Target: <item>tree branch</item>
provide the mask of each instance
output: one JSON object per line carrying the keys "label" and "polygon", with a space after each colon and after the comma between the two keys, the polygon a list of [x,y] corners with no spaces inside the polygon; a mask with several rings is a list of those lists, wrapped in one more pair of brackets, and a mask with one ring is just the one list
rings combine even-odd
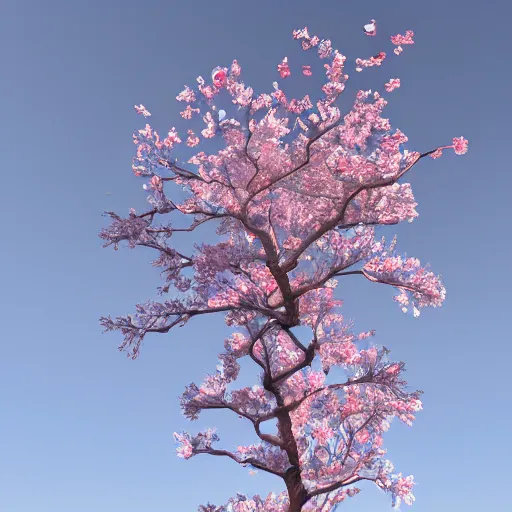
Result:
{"label": "tree branch", "polygon": [[200,407],[204,410],[211,409],[226,409],[230,410],[234,412],[238,415],[247,419],[252,423],[256,433],[261,440],[265,441],[274,446],[278,447],[282,447],[282,442],[279,437],[267,434],[261,432],[260,427],[261,422],[265,421],[274,417],[273,413],[266,414],[265,416],[257,419],[256,420],[249,415],[243,412],[229,404],[227,403],[221,405],[208,405]]}
{"label": "tree branch", "polygon": [[341,463],[343,467],[345,463],[350,454],[350,451],[352,447],[353,441],[358,433],[369,424],[372,419],[377,416],[377,412],[375,410],[362,425],[358,428],[357,428],[355,432],[351,432],[349,441],[347,444],[347,450],[343,459]]}
{"label": "tree branch", "polygon": [[342,119],[340,119],[320,132],[309,140],[306,145],[306,160],[301,164],[297,166],[280,176],[272,180],[268,184],[261,187],[251,194],[246,201],[246,205],[258,194],[274,185],[280,181],[288,177],[297,172],[310,163],[310,151],[311,145],[321,138],[324,135],[334,128],[340,125]]}
{"label": "tree branch", "polygon": [[329,485],[329,486],[322,488],[316,490],[308,493],[308,497],[307,502],[312,498],[321,494],[328,493],[338,489],[355,483],[364,480],[375,481],[375,479],[364,477],[354,476],[349,479],[344,481],[340,481]]}
{"label": "tree branch", "polygon": [[[157,328],[145,328],[134,325],[130,315],[127,316],[130,321],[129,325],[114,324],[118,327],[137,329],[144,329],[145,332],[153,332],[166,333],[176,325],[184,320],[184,316],[188,318],[204,314],[235,310],[239,309],[241,308],[230,306],[222,306],[224,307],[212,308],[204,310],[197,310],[193,309],[170,313],[166,315],[168,317],[178,315],[177,319],[169,325]],[[162,317],[157,315],[156,315],[157,319]]]}
{"label": "tree branch", "polygon": [[188,262],[181,264],[181,268],[185,268],[193,265],[193,258],[186,256],[175,250],[168,247],[157,245],[159,244],[143,243],[138,243],[137,245],[155,249],[165,253],[172,258],[175,254]]}
{"label": "tree branch", "polygon": [[[190,179],[194,179],[205,182],[205,180],[200,176],[190,171],[180,167],[175,164],[161,158],[158,161],[159,164],[168,169],[172,171],[179,176],[185,178]],[[176,178],[160,178],[164,181],[172,181]]]}
{"label": "tree branch", "polygon": [[316,340],[313,340],[311,344],[307,348],[303,346],[289,328],[285,328],[285,330],[297,347],[301,349],[304,353],[304,357],[303,361],[291,368],[285,372],[277,376],[272,379],[272,384],[276,384],[283,380],[287,378],[304,368],[311,365],[314,359],[317,346]]}
{"label": "tree branch", "polygon": [[340,389],[347,387],[351,385],[367,383],[370,384],[373,382],[367,380],[368,378],[368,374],[358,379],[353,380],[349,380],[344,383],[333,384],[319,388],[305,395],[299,400],[291,403],[283,407],[288,411],[292,411],[296,409],[306,400],[312,396],[321,392]]}
{"label": "tree branch", "polygon": [[284,479],[285,473],[280,472],[276,471],[269,468],[262,463],[256,459],[250,457],[246,459],[241,459],[232,453],[226,450],[208,449],[194,449],[193,454],[199,454],[203,453],[218,456],[225,456],[230,458],[239,464],[250,464],[254,467],[266,472],[273,474]]}
{"label": "tree branch", "polygon": [[431,151],[420,155],[400,172],[395,177],[387,179],[377,183],[366,185],[362,185],[355,190],[346,200],[338,215],[305,238],[300,245],[290,256],[289,260],[280,267],[286,273],[293,269],[297,264],[298,257],[318,239],[341,222],[342,223],[347,209],[349,205],[356,196],[364,190],[368,190],[391,185],[397,181],[417,163],[423,158],[435,152],[435,150]]}
{"label": "tree branch", "polygon": [[358,275],[362,275],[372,282],[389,285],[397,288],[401,288],[406,289],[412,292],[418,292],[418,289],[411,286],[395,283],[379,279],[369,275],[363,270],[353,270],[355,271],[342,272],[334,274],[334,276]]}

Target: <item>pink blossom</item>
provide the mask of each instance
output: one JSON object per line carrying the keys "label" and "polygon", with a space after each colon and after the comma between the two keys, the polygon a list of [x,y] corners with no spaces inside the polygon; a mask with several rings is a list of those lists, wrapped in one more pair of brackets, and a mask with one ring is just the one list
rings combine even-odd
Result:
{"label": "pink blossom", "polygon": [[272,95],[276,100],[284,106],[288,105],[287,99],[285,93],[280,89],[278,83],[273,81],[273,85],[274,91]]}
{"label": "pink blossom", "polygon": [[405,35],[398,34],[394,36],[391,36],[391,42],[395,45],[400,46],[398,45],[403,45],[414,44],[414,39],[413,41],[414,33],[412,30],[407,30],[405,34]]}
{"label": "pink blossom", "polygon": [[151,113],[147,110],[145,106],[141,104],[142,105],[137,106],[136,104],[134,107],[137,113],[143,115],[144,117],[148,117],[151,116]]}
{"label": "pink blossom", "polygon": [[399,46],[393,50],[395,54],[396,55],[398,56],[399,55],[403,52],[403,48],[400,46]]}
{"label": "pink blossom", "polygon": [[151,188],[155,190],[162,190],[162,185],[163,187],[162,181],[160,177],[155,175],[151,178],[150,183]]}
{"label": "pink blossom", "polygon": [[245,85],[241,83],[237,82],[231,82],[227,84],[227,89],[233,98],[232,102],[242,107],[244,107],[251,104],[252,100],[253,93],[253,89],[249,87],[245,87]]}
{"label": "pink blossom", "polygon": [[210,86],[203,86],[201,85],[198,87],[200,91],[207,100],[210,100],[214,98],[218,91],[219,82],[217,82],[217,86],[212,87]]}
{"label": "pink blossom", "polygon": [[281,78],[285,78],[291,75],[290,69],[288,64],[288,60],[285,56],[282,61],[277,67],[278,71],[280,74]]}
{"label": "pink blossom", "polygon": [[193,147],[197,146],[200,142],[199,136],[198,138],[193,131],[194,130],[188,130],[188,137],[186,142],[187,146],[192,147]]}
{"label": "pink blossom", "polygon": [[302,67],[302,71],[303,75],[308,76],[312,76],[311,66],[307,65],[303,65]]}
{"label": "pink blossom", "polygon": [[236,59],[234,60],[233,61],[230,70],[230,74],[232,78],[237,78],[241,73],[241,68]]}
{"label": "pink blossom", "polygon": [[399,500],[403,500],[407,505],[412,505],[416,499],[412,493],[412,490],[415,484],[413,475],[404,478],[400,472],[397,482],[396,482],[393,487],[394,492]]}
{"label": "pink blossom", "polygon": [[361,443],[362,444],[366,444],[370,438],[370,435],[367,429],[363,429],[357,433],[355,439],[356,437],[357,442]]}
{"label": "pink blossom", "polygon": [[185,88],[176,98],[179,101],[184,101],[188,103],[194,102],[196,98],[194,91],[187,86]]}
{"label": "pink blossom", "polygon": [[216,126],[216,125],[210,112],[207,112],[205,116],[203,116],[203,119],[207,126],[201,132],[204,138],[211,138],[215,136]]}
{"label": "pink blossom", "polygon": [[295,30],[293,32],[293,38],[296,39],[306,38],[308,39],[310,38],[307,27],[303,28],[305,29]]}
{"label": "pink blossom", "polygon": [[178,144],[182,142],[177,133],[176,129],[174,127],[168,132],[168,136],[164,139],[163,143],[165,147],[171,148],[176,144]]}
{"label": "pink blossom", "polygon": [[386,57],[386,52],[381,52],[374,56],[369,59],[363,59],[357,58],[356,61],[357,66],[356,71],[361,71],[362,68],[375,66],[380,66],[383,62]]}
{"label": "pink blossom", "polygon": [[144,129],[138,130],[139,133],[144,136],[148,138],[152,138],[153,136],[153,132],[151,126],[148,124],[146,124]]}
{"label": "pink blossom", "polygon": [[458,137],[460,138],[453,138],[453,144],[454,150],[457,155],[462,155],[466,153],[468,148],[468,141],[462,137]]}
{"label": "pink blossom", "polygon": [[312,434],[313,438],[317,440],[319,444],[323,445],[327,443],[328,440],[333,438],[334,436],[334,431],[330,428],[324,424],[324,425],[321,426],[314,429],[313,430]]}
{"label": "pink blossom", "polygon": [[375,330],[373,330],[369,331],[363,332],[358,335],[358,339],[360,340],[367,339],[373,336],[375,336]]}
{"label": "pink blossom", "polygon": [[396,89],[400,87],[400,79],[396,78],[392,79],[390,79],[389,82],[385,83],[385,89],[387,92],[391,92]]}
{"label": "pink blossom", "polygon": [[283,246],[285,249],[292,250],[296,249],[299,247],[302,240],[300,238],[296,237],[289,237],[284,243],[283,241]]}
{"label": "pink blossom", "polygon": [[436,159],[442,156],[442,149],[440,148],[438,148],[430,155],[432,159]]}
{"label": "pink blossom", "polygon": [[329,454],[325,448],[321,446],[317,446],[315,449],[315,456],[324,464],[326,464],[329,458]]}
{"label": "pink blossom", "polygon": [[135,176],[141,176],[143,171],[145,170],[145,168],[144,166],[140,166],[132,165],[132,169]]}
{"label": "pink blossom", "polygon": [[179,434],[175,432],[174,435],[175,439],[183,445],[176,449],[177,456],[181,458],[188,459],[192,457],[193,453],[193,449],[192,445],[187,437]]}
{"label": "pink blossom", "polygon": [[193,113],[200,113],[200,109],[198,108],[191,108],[190,104],[189,106],[188,104],[184,111],[181,111],[180,114],[184,119],[191,119]]}

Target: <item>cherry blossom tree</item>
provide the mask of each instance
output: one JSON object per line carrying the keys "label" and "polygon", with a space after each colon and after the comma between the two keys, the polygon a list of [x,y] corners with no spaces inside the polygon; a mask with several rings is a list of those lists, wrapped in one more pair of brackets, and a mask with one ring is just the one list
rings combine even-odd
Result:
{"label": "cherry blossom tree", "polygon": [[[313,50],[324,63],[326,80],[317,98],[289,99],[276,81],[271,92],[258,95],[241,80],[241,67],[235,59],[229,68],[215,67],[209,84],[200,76],[195,89],[187,86],[176,98],[185,105],[181,117],[189,123],[204,121],[204,128],[188,129],[185,145],[190,148],[221,142],[207,154],[204,150],[193,154],[184,165],[174,156],[182,140],[174,127],[163,140],[149,125],[133,134],[137,150],[132,172],[145,180],[150,210],[140,214],[131,209],[127,219],[108,211],[113,222],[99,234],[107,247],[127,240],[129,247],[143,246],[154,249],[159,256],[152,264],[161,268],[166,282],[158,291],[170,299],[137,304],[135,315],[100,319],[106,330],[119,330],[125,337],[120,348],[136,359],[146,333],[165,333],[199,315],[223,312],[234,333],[225,341],[215,373],[207,376],[201,385],[189,384],[180,400],[184,416],[195,421],[205,409],[224,409],[246,420],[260,442],[230,450],[216,446],[220,439],[212,428],[193,435],[175,432],[178,456],[187,459],[199,455],[226,457],[239,464],[269,473],[283,480],[285,491],[262,498],[237,495],[221,506],[201,505],[200,512],[268,512],[331,511],[342,501],[358,493],[355,483],[370,480],[392,496],[393,505],[412,504],[414,477],[396,473],[383,448],[383,435],[394,417],[411,426],[417,411],[421,410],[420,391],[409,391],[403,377],[404,363],[390,361],[387,349],[368,343],[375,331],[357,333],[338,311],[343,302],[333,297],[338,281],[352,274],[395,288],[398,307],[418,317],[421,307],[440,307],[446,295],[441,279],[415,259],[396,253],[396,241],[376,237],[377,227],[412,220],[418,215],[411,187],[401,179],[425,157],[438,158],[446,147],[464,155],[468,142],[460,136],[449,144],[422,153],[403,149],[408,138],[381,115],[387,102],[378,92],[358,91],[351,111],[343,116],[336,102],[346,86],[345,56],[331,47],[331,41],[310,36],[306,27],[292,33],[306,51]],[[193,232],[199,225],[217,220],[218,245],[198,244],[193,255],[182,254],[168,243],[174,232]],[[258,385],[234,390],[243,356],[249,358],[261,371]],[[413,31],[391,37],[397,57],[413,40]],[[387,55],[381,51],[376,57],[355,60],[355,70],[382,65]],[[167,214],[191,218],[184,228],[156,221]],[[284,81],[292,72],[286,57],[276,68]],[[330,382],[329,370],[335,366],[346,378],[341,382]],[[296,326],[306,327],[311,336],[307,344],[298,338]],[[185,194],[182,202],[170,200],[169,186]],[[400,86],[400,80],[392,77],[383,87],[389,93]],[[374,19],[363,31],[371,37],[378,33]],[[313,75],[314,65],[299,67],[305,78]],[[141,104],[135,110],[146,118],[152,114]],[[268,425],[277,426],[270,435]]]}

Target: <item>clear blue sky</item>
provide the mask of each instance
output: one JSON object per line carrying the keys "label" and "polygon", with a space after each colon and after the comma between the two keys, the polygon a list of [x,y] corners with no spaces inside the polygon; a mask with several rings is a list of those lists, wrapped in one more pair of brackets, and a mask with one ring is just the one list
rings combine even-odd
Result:
{"label": "clear blue sky", "polygon": [[[385,231],[399,234],[399,249],[430,263],[443,277],[449,294],[442,310],[425,310],[419,320],[404,316],[392,300],[393,290],[353,278],[340,284],[340,296],[346,300],[343,312],[360,330],[377,329],[375,341],[391,348],[393,358],[406,361],[411,387],[424,389],[424,408],[412,430],[396,422],[385,439],[396,468],[417,478],[415,512],[509,510],[512,405],[510,395],[510,237],[509,233],[511,176],[510,151],[510,9],[507,2],[340,0],[180,1],[41,1],[3,0],[0,19],[2,180],[0,206],[3,221],[0,260],[1,319],[0,392],[0,511],[5,512],[192,512],[208,501],[222,505],[235,491],[251,494],[282,490],[279,480],[266,475],[251,476],[232,461],[197,457],[187,462],[175,458],[172,431],[217,426],[223,448],[255,439],[247,425],[226,413],[207,412],[194,425],[182,418],[177,398],[191,381],[200,383],[206,371],[214,371],[224,338],[230,333],[221,316],[199,319],[167,336],[149,337],[137,362],[117,352],[120,334],[103,334],[97,320],[102,314],[129,314],[137,302],[156,297],[158,271],[150,266],[151,252],[103,249],[97,233],[106,224],[100,213],[109,209],[125,215],[130,207],[144,208],[146,195],[130,169],[134,148],[130,134],[145,122],[133,112],[133,104],[144,103],[153,113],[151,121],[161,132],[174,125],[180,106],[173,100],[184,84],[237,57],[243,67],[245,80],[259,91],[270,90],[280,58],[303,56],[290,32],[306,25],[351,58],[367,57],[389,47],[386,36],[414,29],[417,43],[388,65],[361,73],[360,84],[376,89],[394,75],[402,78],[402,88],[391,95],[387,114],[410,138],[411,149],[428,150],[461,135],[470,140],[470,152],[462,158],[447,152],[443,159],[421,163],[410,177],[421,213],[416,222]],[[339,509],[351,512],[389,510],[390,499],[369,485],[362,494]],[[371,17],[379,20],[379,38],[365,38],[359,30]],[[202,240],[215,241],[208,230],[202,230]]]}

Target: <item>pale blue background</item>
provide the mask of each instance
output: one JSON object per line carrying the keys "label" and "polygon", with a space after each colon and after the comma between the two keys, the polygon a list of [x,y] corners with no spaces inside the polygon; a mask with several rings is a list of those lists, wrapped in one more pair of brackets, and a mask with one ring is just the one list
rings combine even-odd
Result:
{"label": "pale blue background", "polygon": [[[464,0],[282,1],[42,1],[4,0],[0,8],[1,209],[2,229],[0,260],[1,317],[0,390],[0,511],[5,512],[191,512],[209,500],[220,505],[237,491],[251,494],[282,490],[279,480],[267,475],[250,476],[231,461],[201,457],[185,462],[174,457],[173,430],[217,425],[223,447],[255,439],[247,425],[228,413],[207,413],[194,425],[181,418],[177,397],[191,381],[200,382],[205,372],[215,370],[216,356],[229,332],[221,316],[196,319],[168,336],[149,337],[137,362],[117,352],[120,334],[101,335],[98,316],[130,313],[137,302],[156,297],[159,273],[147,264],[154,255],[145,250],[103,250],[96,233],[106,224],[100,215],[106,209],[126,215],[129,207],[144,208],[146,195],[130,169],[134,148],[130,134],[145,122],[134,114],[133,104],[143,103],[155,114],[151,121],[162,132],[175,124],[180,105],[173,100],[184,84],[237,57],[243,66],[245,80],[259,91],[270,90],[278,62],[286,55],[297,62],[303,55],[290,33],[305,25],[353,59],[391,49],[386,37],[413,28],[418,43],[380,69],[370,69],[357,78],[363,86],[376,88],[395,75],[402,79],[402,88],[391,95],[387,116],[409,136],[413,149],[428,150],[462,134],[470,140],[470,152],[463,158],[449,152],[440,160],[421,163],[411,176],[421,215],[415,223],[386,230],[399,233],[399,249],[422,259],[444,276],[449,295],[442,310],[427,310],[417,321],[402,314],[392,300],[393,290],[352,277],[342,283],[343,311],[362,330],[377,328],[377,341],[391,348],[393,357],[406,361],[412,387],[425,389],[425,408],[412,429],[395,423],[385,441],[398,470],[417,476],[415,512],[510,510],[511,401],[510,396],[510,185],[510,34],[507,2],[468,2]],[[339,508],[348,511],[388,510],[390,500],[369,484],[361,495]],[[379,38],[366,38],[359,30],[371,17],[379,20]],[[214,241],[207,228],[197,236]],[[353,85],[343,101],[352,101]]]}

